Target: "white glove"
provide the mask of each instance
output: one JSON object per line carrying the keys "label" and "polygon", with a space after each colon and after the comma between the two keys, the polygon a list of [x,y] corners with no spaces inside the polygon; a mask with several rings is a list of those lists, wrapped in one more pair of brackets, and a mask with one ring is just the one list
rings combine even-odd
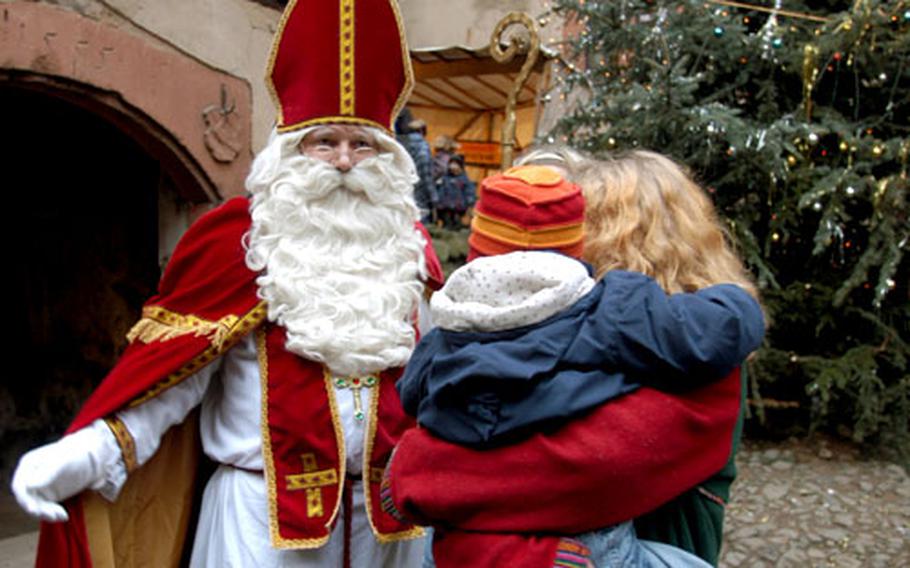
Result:
{"label": "white glove", "polygon": [[102,420],[97,420],[90,425],[64,437],[56,442],[31,450],[21,457],[12,480],[12,490],[19,504],[26,512],[44,521],[59,522],[68,520],[68,512],[58,503],[87,489],[102,489],[107,483],[108,472],[117,467],[122,454],[112,433]]}

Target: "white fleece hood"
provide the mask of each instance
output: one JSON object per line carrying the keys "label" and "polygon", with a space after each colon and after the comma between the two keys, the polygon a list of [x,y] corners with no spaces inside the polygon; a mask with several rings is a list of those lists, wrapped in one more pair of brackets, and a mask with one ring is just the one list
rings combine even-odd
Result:
{"label": "white fleece hood", "polygon": [[596,285],[584,265],[576,259],[553,252],[519,251],[508,254],[478,258],[456,270],[447,280],[444,287],[433,295],[430,306],[434,323],[444,329],[455,331],[493,332],[520,327],[540,322],[571,306],[589,292]]}

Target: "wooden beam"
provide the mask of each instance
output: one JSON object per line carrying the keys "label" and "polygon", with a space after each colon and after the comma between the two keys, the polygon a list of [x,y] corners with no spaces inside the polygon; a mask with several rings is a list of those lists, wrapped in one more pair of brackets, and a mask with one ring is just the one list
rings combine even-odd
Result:
{"label": "wooden beam", "polygon": [[471,79],[479,83],[490,90],[494,92],[505,99],[508,98],[508,93],[502,90],[497,86],[484,79],[479,76],[471,77]]}
{"label": "wooden beam", "polygon": [[[432,89],[432,86],[421,83],[415,85],[414,91],[412,92],[412,96],[418,96],[427,100],[434,105],[442,107],[455,108],[460,110],[464,107],[458,106],[454,106],[441,101],[437,98],[423,92],[415,92],[419,89],[429,88]],[[447,100],[452,98],[442,93]],[[456,105],[459,101],[455,100]]]}
{"label": "wooden beam", "polygon": [[469,104],[465,104],[465,102],[452,94],[445,91],[431,84],[424,82],[419,83],[422,89],[428,89],[447,98],[463,105],[464,105],[465,110],[481,110],[485,107],[477,108]]}
{"label": "wooden beam", "polygon": [[[430,103],[416,102],[409,100],[407,106],[415,108],[421,108],[431,110],[441,110],[459,112],[473,112],[503,114],[503,108],[496,108],[478,109],[448,105],[443,103],[439,103],[431,101]],[[516,110],[521,110],[533,107],[536,107],[536,102],[527,102],[516,105]],[[428,99],[430,98],[421,95],[416,95]]]}
{"label": "wooden beam", "polygon": [[495,118],[493,113],[489,113],[488,117],[487,132],[487,142],[493,142],[494,122]]}
{"label": "wooden beam", "polygon": [[490,106],[488,103],[478,98],[474,95],[456,84],[452,80],[448,78],[440,78],[441,81],[450,88],[464,96],[466,98],[478,104],[483,108],[486,108]]}
{"label": "wooden beam", "polygon": [[[516,57],[509,62],[504,64],[496,62],[492,57],[478,59],[468,59],[449,61],[437,61],[429,63],[423,63],[411,58],[416,80],[444,77],[456,77],[489,74],[515,73],[519,72],[524,62],[524,57]],[[535,65],[536,69],[540,65]]]}
{"label": "wooden beam", "polygon": [[465,123],[452,137],[456,140],[482,117],[487,113],[484,112],[478,112]]}
{"label": "wooden beam", "polygon": [[470,112],[461,107],[441,105],[418,103],[410,102],[410,100],[407,104],[408,107],[421,109],[434,110],[439,110],[457,112]]}

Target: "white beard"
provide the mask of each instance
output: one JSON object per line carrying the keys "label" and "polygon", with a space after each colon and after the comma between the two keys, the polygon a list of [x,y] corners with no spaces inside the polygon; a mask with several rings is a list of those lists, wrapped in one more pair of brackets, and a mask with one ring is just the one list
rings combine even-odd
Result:
{"label": "white beard", "polygon": [[325,162],[294,154],[283,156],[269,184],[250,184],[252,226],[246,238],[248,268],[263,272],[257,279],[260,297],[268,302],[268,319],[286,328],[286,349],[298,355],[325,364],[336,376],[362,376],[407,363],[415,344],[414,318],[423,289],[420,277],[424,275],[424,239],[414,226],[419,214],[412,197],[413,173],[402,167],[396,155],[386,153],[364,160],[345,175]]}

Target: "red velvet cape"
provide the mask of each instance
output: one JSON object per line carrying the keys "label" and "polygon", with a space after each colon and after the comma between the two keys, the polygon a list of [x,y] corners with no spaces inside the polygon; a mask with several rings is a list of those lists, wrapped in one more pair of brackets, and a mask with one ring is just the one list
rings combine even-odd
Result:
{"label": "red velvet cape", "polygon": [[395,508],[409,518],[439,528],[434,544],[434,555],[438,567],[552,566],[558,540],[541,534],[573,535],[632,519],[658,507],[720,471],[730,456],[732,437],[740,406],[740,374],[738,370],[722,380],[685,394],[671,394],[645,387],[605,404],[585,417],[573,421],[552,433],[541,433],[519,443],[490,450],[474,450],[437,439],[421,427],[410,431],[402,438],[388,469]]}

